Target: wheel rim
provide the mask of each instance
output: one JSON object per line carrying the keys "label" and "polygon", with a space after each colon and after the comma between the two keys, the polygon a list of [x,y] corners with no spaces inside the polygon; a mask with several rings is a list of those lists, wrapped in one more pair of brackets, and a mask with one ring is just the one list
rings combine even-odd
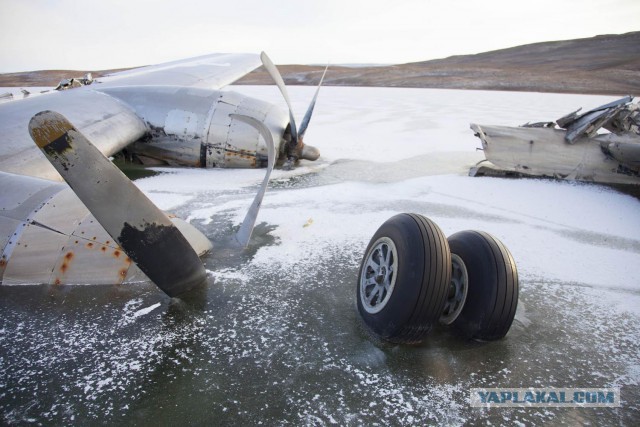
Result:
{"label": "wheel rim", "polygon": [[398,269],[398,263],[397,250],[393,241],[387,237],[380,237],[372,246],[365,258],[360,279],[360,298],[362,305],[366,312],[373,314],[380,312],[387,304],[393,292],[396,280],[396,276]]}
{"label": "wheel rim", "polygon": [[468,275],[466,267],[461,258],[458,255],[451,253],[452,268],[452,272],[450,285],[444,309],[440,321],[443,324],[448,325],[452,323],[456,320],[463,308],[466,300],[468,288]]}

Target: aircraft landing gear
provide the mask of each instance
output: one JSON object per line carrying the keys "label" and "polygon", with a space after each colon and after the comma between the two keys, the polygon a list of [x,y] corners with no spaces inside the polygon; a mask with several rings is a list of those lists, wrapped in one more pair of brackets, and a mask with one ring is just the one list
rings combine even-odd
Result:
{"label": "aircraft landing gear", "polygon": [[451,257],[447,241],[443,233],[435,223],[420,215],[404,213],[394,216],[385,222],[374,235],[367,248],[360,269],[357,290],[357,305],[361,316],[365,323],[375,334],[388,341],[400,343],[416,343],[421,341],[441,315],[451,275]]}
{"label": "aircraft landing gear", "polygon": [[504,244],[490,234],[479,231],[463,231],[454,234],[447,239],[453,256],[460,262],[458,266],[466,270],[468,281],[468,289],[465,302],[456,317],[449,324],[471,338],[486,341],[499,339],[505,336],[511,326],[517,306],[518,298],[518,276],[516,266],[512,256]]}
{"label": "aircraft landing gear", "polygon": [[478,231],[462,231],[445,239],[441,230],[434,222],[420,215],[404,213],[392,217],[381,226],[371,239],[360,267],[357,289],[357,308],[366,326],[381,339],[397,343],[418,343],[424,339],[436,321],[454,328],[470,338],[478,340],[495,340],[506,336],[514,318],[518,299],[518,276],[514,260],[508,250],[499,240],[487,233]]}

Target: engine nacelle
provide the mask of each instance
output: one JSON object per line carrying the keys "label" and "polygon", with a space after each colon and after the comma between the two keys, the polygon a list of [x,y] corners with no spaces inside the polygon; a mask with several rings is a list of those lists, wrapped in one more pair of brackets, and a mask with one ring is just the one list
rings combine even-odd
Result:
{"label": "engine nacelle", "polygon": [[146,137],[128,147],[127,151],[133,153],[145,163],[149,163],[204,167],[236,167],[253,168],[267,166],[267,150],[265,141],[253,127],[232,118],[229,114],[236,114],[250,116],[264,123],[272,134],[278,157],[285,151],[289,121],[288,114],[269,103],[234,92],[169,86],[142,86],[98,89],[104,93],[125,102],[146,124],[149,130]]}

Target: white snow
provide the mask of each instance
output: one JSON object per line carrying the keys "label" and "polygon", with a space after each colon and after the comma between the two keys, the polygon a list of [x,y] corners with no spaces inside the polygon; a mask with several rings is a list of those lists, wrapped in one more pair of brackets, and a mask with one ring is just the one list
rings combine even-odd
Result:
{"label": "white snow", "polygon": [[[500,421],[504,415],[517,424],[568,422],[564,412],[517,410],[507,413],[472,411],[468,406],[468,388],[508,386],[515,381],[525,386],[617,385],[625,388],[625,412],[637,396],[640,368],[637,360],[640,307],[640,201],[604,186],[531,179],[468,178],[468,168],[483,157],[468,123],[516,125],[529,121],[551,121],[581,106],[586,109],[611,101],[614,97],[448,90],[323,87],[305,142],[321,149],[321,159],[289,171],[275,170],[257,222],[268,224],[269,241],[262,231],[247,253],[236,255],[215,238],[241,222],[264,175],[264,170],[219,170],[160,168],[162,174],[135,182],[159,206],[183,215],[214,239],[214,254],[204,260],[211,280],[201,311],[166,298],[152,285],[97,289],[95,297],[84,288],[68,293],[54,288],[43,306],[24,319],[24,309],[8,301],[0,331],[6,376],[2,380],[8,401],[19,402],[6,419],[48,423],[73,420],[108,422],[138,416],[140,408],[153,407],[155,417],[180,414],[179,402],[240,424],[270,423],[407,424],[458,424]],[[447,235],[466,229],[482,229],[500,238],[513,253],[521,279],[520,303],[513,326],[504,340],[486,344],[469,343],[444,334],[433,334],[423,346],[395,346],[378,344],[359,329],[352,296],[357,268],[370,237],[385,220],[399,212],[416,212],[432,218]],[[68,415],[56,416],[31,407],[30,388],[40,387],[42,401],[53,395]],[[240,87],[230,88],[286,107],[275,87]],[[306,87],[289,88],[297,119],[301,117],[315,89]],[[585,415],[590,422],[597,412]]]}
{"label": "white snow", "polygon": [[136,318],[145,315],[149,313],[155,309],[161,306],[161,303],[157,303],[147,307],[139,310],[134,313],[133,312],[133,317]]}
{"label": "white snow", "polygon": [[[433,218],[448,235],[464,229],[481,229],[496,235],[512,251],[521,274],[541,280],[561,281],[605,288],[640,290],[640,201],[603,186],[543,180],[516,180],[493,178],[473,178],[466,176],[469,167],[483,156],[475,150],[481,144],[469,128],[469,122],[516,125],[529,121],[551,121],[579,107],[591,108],[609,101],[614,97],[554,94],[421,89],[351,88],[327,87],[322,90],[305,142],[318,147],[323,155],[318,163],[307,163],[292,172],[273,171],[272,187],[298,176],[316,173],[334,178],[334,183],[306,188],[270,189],[257,220],[277,227],[271,234],[279,238],[280,244],[261,248],[253,259],[255,264],[286,268],[322,257],[327,248],[356,245],[364,247],[379,225],[392,215],[408,209]],[[264,172],[259,170],[201,170],[159,169],[167,174],[136,181],[162,208],[169,209],[194,201],[188,218],[207,224],[213,216],[223,213],[240,223]],[[313,93],[313,88],[297,87],[291,91],[294,111],[300,117]],[[283,103],[274,87],[240,87],[231,88],[249,95]],[[345,163],[346,159],[365,162]]]}

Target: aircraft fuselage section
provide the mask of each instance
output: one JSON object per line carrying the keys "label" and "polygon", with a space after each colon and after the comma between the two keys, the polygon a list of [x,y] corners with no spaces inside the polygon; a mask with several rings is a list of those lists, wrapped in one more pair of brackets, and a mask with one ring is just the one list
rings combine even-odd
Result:
{"label": "aircraft fuselage section", "polygon": [[231,117],[232,114],[250,116],[265,124],[271,133],[276,144],[278,153],[282,151],[283,136],[289,121],[287,115],[272,104],[233,92],[192,88],[164,86],[158,87],[149,86],[145,87],[126,87],[105,89],[104,93],[119,99],[132,108],[148,127],[147,137],[140,140],[126,150],[144,161],[198,167],[223,167],[246,168],[265,167],[267,162],[267,148],[263,139],[255,129],[240,121]]}
{"label": "aircraft fuselage section", "polygon": [[283,152],[289,119],[287,114],[272,104],[233,92],[172,86],[101,87],[97,85],[0,104],[0,127],[6,131],[0,137],[0,170],[7,172],[61,181],[61,177],[34,145],[28,133],[28,119],[40,111],[53,110],[60,112],[77,126],[103,154],[110,156],[125,149],[144,163],[198,167],[221,167],[248,168],[265,167],[267,163],[267,150],[265,142],[255,128],[229,116],[235,114],[253,117],[266,125],[274,138],[277,158]]}

